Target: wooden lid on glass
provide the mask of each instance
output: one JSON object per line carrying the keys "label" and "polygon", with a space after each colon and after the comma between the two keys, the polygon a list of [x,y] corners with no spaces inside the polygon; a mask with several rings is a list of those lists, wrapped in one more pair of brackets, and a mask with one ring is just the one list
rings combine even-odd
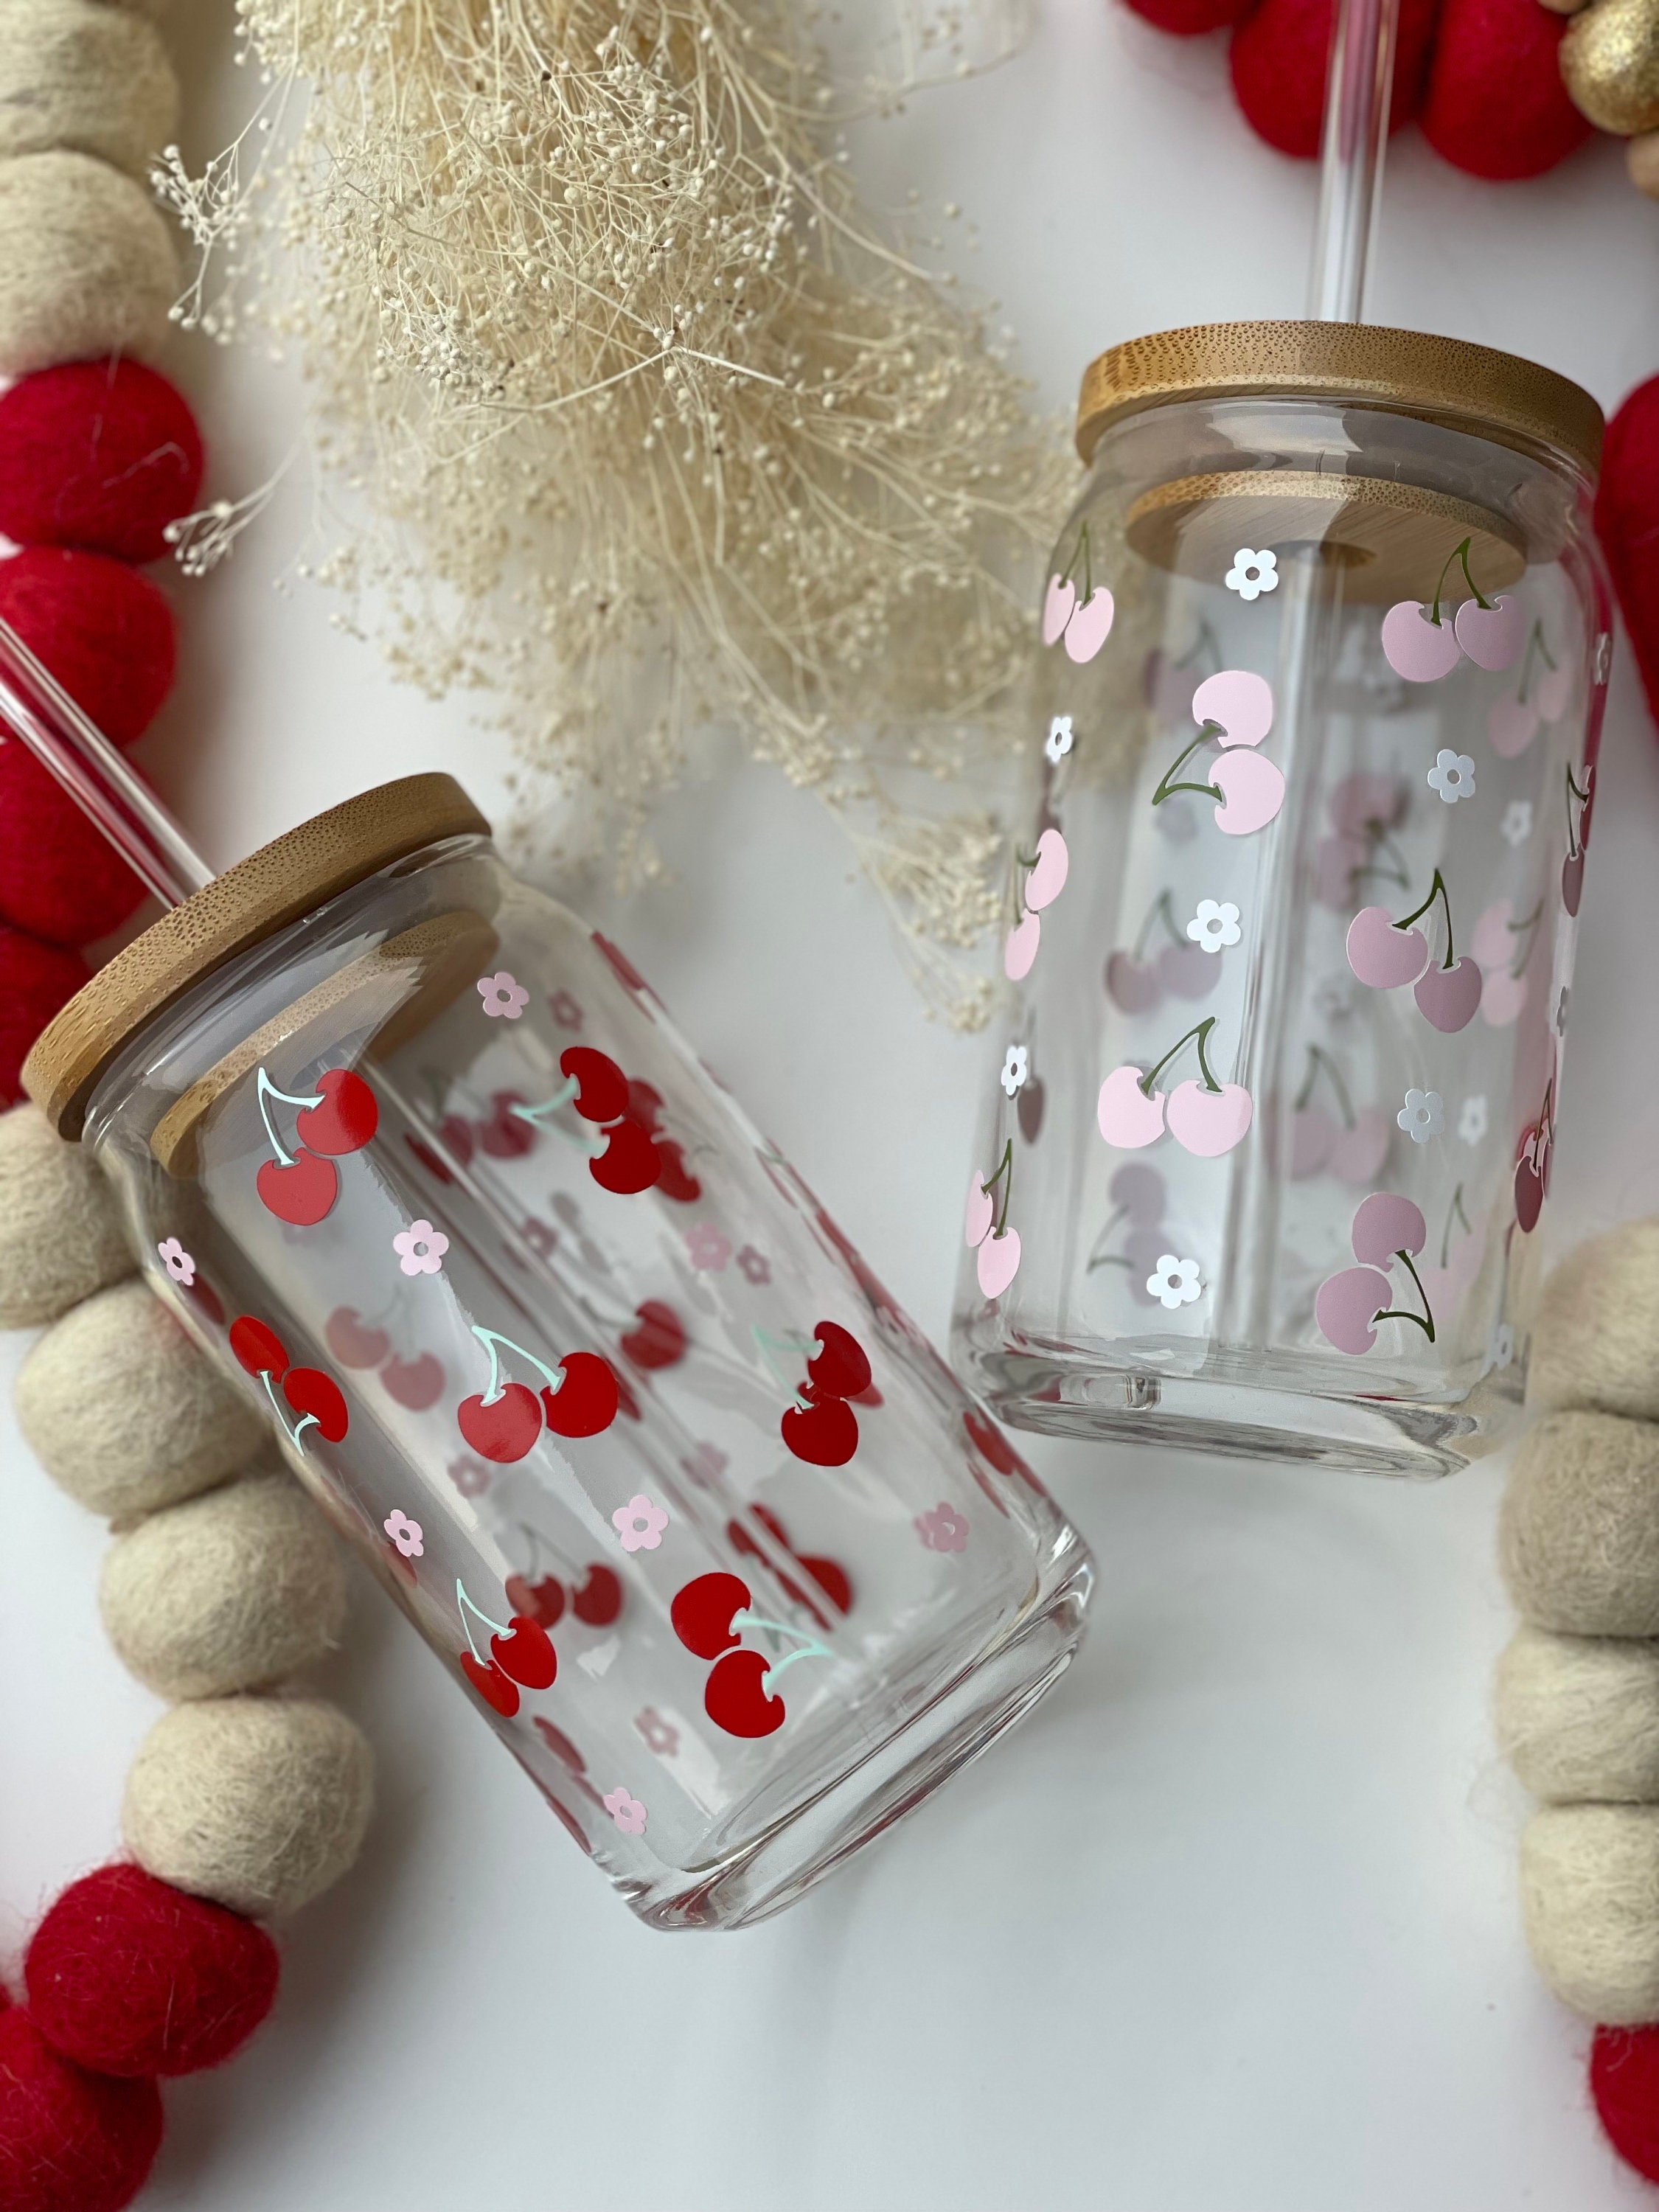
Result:
{"label": "wooden lid on glass", "polygon": [[1503,444],[1544,445],[1566,454],[1592,477],[1599,466],[1604,419],[1594,398],[1570,380],[1537,364],[1493,349],[1425,333],[1337,322],[1264,321],[1201,325],[1147,336],[1114,347],[1093,362],[1084,375],[1077,418],[1076,447],[1087,464],[1108,426],[1128,414],[1187,399],[1274,395],[1376,405],[1473,431]]}
{"label": "wooden lid on glass", "polygon": [[90,1095],[106,1069],[140,1029],[216,969],[382,868],[448,836],[489,834],[490,826],[454,779],[432,772],[403,778],[360,794],[285,833],[233,866],[158,921],[109,962],[58,1013],[35,1042],[23,1069],[25,1087],[61,1135],[78,1139]]}

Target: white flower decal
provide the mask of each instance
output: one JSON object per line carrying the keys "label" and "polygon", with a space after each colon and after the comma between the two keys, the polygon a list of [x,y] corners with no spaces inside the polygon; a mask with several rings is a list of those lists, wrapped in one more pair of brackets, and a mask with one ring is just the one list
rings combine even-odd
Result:
{"label": "white flower decal", "polygon": [[1044,748],[1046,757],[1051,763],[1056,764],[1072,750],[1074,743],[1073,719],[1070,715],[1055,715],[1051,721]]}
{"label": "white flower decal", "polygon": [[1410,1136],[1414,1144],[1422,1144],[1438,1135],[1443,1124],[1443,1102],[1438,1091],[1407,1088],[1403,1106],[1396,1115],[1397,1126]]}
{"label": "white flower decal", "polygon": [[1186,936],[1206,952],[1217,953],[1224,946],[1235,946],[1241,941],[1240,909],[1234,902],[1202,899],[1198,905],[1195,916],[1186,924]]}
{"label": "white flower decal", "polygon": [[1202,1292],[1201,1270],[1198,1261],[1166,1253],[1159,1257],[1155,1272],[1146,1279],[1146,1289],[1148,1296],[1156,1298],[1166,1310],[1174,1310],[1197,1299]]}
{"label": "white flower decal", "polygon": [[1475,795],[1476,786],[1474,758],[1443,747],[1437,754],[1435,765],[1427,773],[1426,780],[1445,805],[1452,805]]}
{"label": "white flower decal", "polygon": [[1494,1332],[1491,1349],[1491,1356],[1493,1365],[1501,1370],[1508,1368],[1514,1359],[1515,1340],[1513,1327],[1507,1322],[1498,1323]]}
{"label": "white flower decal", "polygon": [[485,1015],[493,1018],[501,1018],[515,1021],[520,1018],[529,1000],[530,994],[508,971],[504,969],[477,980],[477,986]]}
{"label": "white flower decal", "polygon": [[445,1234],[435,1230],[429,1221],[423,1219],[414,1222],[409,1228],[393,1236],[392,1246],[398,1257],[401,1272],[409,1277],[434,1274],[439,1273],[450,1241]]}
{"label": "white flower decal", "polygon": [[156,1248],[158,1255],[171,1279],[183,1287],[190,1288],[194,1283],[197,1265],[191,1255],[186,1251],[179,1239],[175,1237],[159,1243]]}
{"label": "white flower decal", "polygon": [[1275,553],[1242,547],[1236,552],[1234,564],[1224,577],[1225,588],[1236,592],[1246,603],[1254,602],[1261,593],[1276,590],[1279,580]]}
{"label": "white flower decal", "polygon": [[1501,835],[1512,848],[1519,848],[1532,835],[1534,815],[1532,802],[1522,799],[1510,801],[1505,811],[1500,824]]}
{"label": "white flower decal", "polygon": [[1457,1133],[1462,1142],[1472,1146],[1479,1144],[1486,1135],[1488,1126],[1487,1103],[1484,1094],[1476,1094],[1465,1100],[1460,1112]]}
{"label": "white flower decal", "polygon": [[1001,1085],[1008,1097],[1012,1098],[1027,1081],[1029,1072],[1029,1054],[1026,1046],[1012,1044],[1007,1048],[1000,1078]]}

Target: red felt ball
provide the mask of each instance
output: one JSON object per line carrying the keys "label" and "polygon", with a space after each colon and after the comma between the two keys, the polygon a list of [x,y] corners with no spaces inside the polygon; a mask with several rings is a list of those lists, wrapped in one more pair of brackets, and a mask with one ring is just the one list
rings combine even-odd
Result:
{"label": "red felt ball", "polygon": [[275,1999],[279,1958],[269,1935],[249,1920],[216,1904],[189,1896],[129,1863],[100,1868],[64,1891],[40,1922],[25,1958],[28,2002],[39,2029],[63,2055],[96,2072],[125,2077],[184,2075],[226,2061],[263,2021]]}
{"label": "red felt ball", "polygon": [[1197,35],[1236,24],[1253,3],[1253,0],[1125,0],[1128,8],[1162,31],[1178,36]]}
{"label": "red felt ball", "polygon": [[1622,403],[1607,424],[1595,514],[1595,524],[1652,714],[1659,721],[1659,377],[1638,386]]}
{"label": "red felt ball", "polygon": [[15,738],[0,732],[0,919],[57,946],[79,946],[100,938],[128,919],[144,896],[144,887],[73,799]]}
{"label": "red felt ball", "polygon": [[1650,2181],[1659,2181],[1659,2027],[1617,2028],[1601,2027],[1595,2032],[1589,2066],[1589,2082],[1595,2108],[1607,2137],[1620,2157]]}
{"label": "red felt ball", "polygon": [[89,979],[90,969],[75,955],[0,923],[0,1105],[15,1103],[21,1095],[21,1068],[37,1036],[60,1008]]}
{"label": "red felt ball", "polygon": [[[1326,83],[1334,18],[1334,0],[1261,0],[1235,33],[1230,55],[1235,96],[1246,119],[1257,134],[1277,150],[1298,158],[1316,158],[1320,151]],[[1389,131],[1397,131],[1416,113],[1421,100],[1438,0],[1401,0],[1393,77]]]}
{"label": "red felt ball", "polygon": [[46,2040],[26,2010],[15,2007],[0,2013],[0,2204],[8,2212],[119,2212],[143,2187],[160,2144],[164,2118],[159,2093],[152,2080],[118,2080],[86,2072],[61,2057]]}
{"label": "red felt ball", "polygon": [[24,378],[0,397],[0,532],[19,544],[73,546],[134,563],[155,560],[167,551],[164,526],[193,509],[200,489],[204,459],[198,428],[185,400],[163,376],[132,360],[117,358],[52,367]]}
{"label": "red felt ball", "polygon": [[100,730],[118,745],[130,744],[148,727],[172,686],[175,663],[175,625],[170,604],[151,582],[129,568],[100,555],[52,547],[34,547],[0,562],[0,618],[3,618]]}
{"label": "red felt ball", "polygon": [[1572,104],[1561,81],[1558,51],[1568,22],[1534,0],[1443,0],[1421,117],[1423,133],[1435,150],[1455,167],[1488,180],[1511,180],[1534,176],[1554,166],[1590,136],[1592,127]]}

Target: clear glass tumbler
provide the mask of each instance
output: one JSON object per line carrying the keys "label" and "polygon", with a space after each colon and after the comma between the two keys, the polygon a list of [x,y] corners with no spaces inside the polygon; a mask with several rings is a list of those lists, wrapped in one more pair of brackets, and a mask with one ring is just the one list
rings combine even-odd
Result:
{"label": "clear glass tumbler", "polygon": [[117,1180],[136,1245],[163,1297],[268,1413],[297,1472],[536,1782],[569,1832],[645,1919],[659,1926],[734,1926],[775,1910],[918,1802],[1024,1711],[1066,1666],[1079,1638],[1092,1571],[1080,1540],[793,1172],[696,1060],[623,954],[505,870],[465,795],[445,777],[417,777],[349,802],[214,879],[104,969],[36,1046],[27,1079],[65,1134],[82,1133]]}
{"label": "clear glass tumbler", "polygon": [[1589,397],[1546,370],[1480,347],[1353,325],[1206,325],[1116,348],[1085,379],[1078,438],[1092,471],[1055,551],[1040,619],[1053,691],[1035,738],[1042,790],[1014,868],[1003,964],[1014,988],[969,1183],[955,1341],[959,1367],[1006,1420],[1059,1433],[1122,1436],[1385,1471],[1443,1473],[1494,1443],[1522,1398],[1537,1225],[1550,1174],[1609,641],[1607,605],[1588,521],[1601,418]]}

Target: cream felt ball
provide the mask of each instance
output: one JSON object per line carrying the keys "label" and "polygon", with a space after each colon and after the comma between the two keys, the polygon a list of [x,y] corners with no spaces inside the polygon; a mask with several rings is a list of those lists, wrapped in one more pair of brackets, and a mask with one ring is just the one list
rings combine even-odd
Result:
{"label": "cream felt ball", "polygon": [[155,154],[174,134],[179,90],[160,35],[143,16],[86,0],[5,0],[0,18],[0,157],[66,149],[97,157],[142,179]]}
{"label": "cream felt ball", "polygon": [[58,1138],[37,1107],[24,1103],[0,1115],[0,1328],[16,1328],[52,1321],[76,1304],[133,1272],[134,1262],[122,1231],[112,1189],[89,1151]]}
{"label": "cream felt ball", "polygon": [[127,1668],[155,1693],[173,1701],[218,1696],[270,1685],[320,1660],[337,1645],[347,1609],[344,1571],[336,1541],[319,1513],[287,1472],[257,1472],[149,1516],[113,1543],[105,1559],[100,1585],[100,1610],[112,1644]]}
{"label": "cream felt ball", "polygon": [[1530,1350],[1528,1394],[1528,1403],[1547,1409],[1593,1409],[1659,1421],[1659,1218],[1622,1224],[1582,1244],[1551,1273],[1541,1291]]}
{"label": "cream felt ball", "polygon": [[143,187],[107,163],[81,153],[55,150],[0,161],[0,374],[19,376],[64,362],[121,353],[149,357],[159,350],[169,330],[169,312],[179,289],[179,264],[171,234]]}
{"label": "cream felt ball", "polygon": [[15,1377],[14,1403],[19,1425],[48,1474],[90,1510],[115,1520],[169,1504],[204,1491],[248,1463],[269,1432],[267,1424],[194,1345],[144,1281],[137,1279],[101,1291],[59,1319],[29,1353]]}
{"label": "cream felt ball", "polygon": [[1567,1636],[1523,1626],[1499,1661],[1495,1687],[1496,1729],[1500,1748],[1523,1784],[1542,1800],[1558,1802],[1659,1802],[1659,1644],[1643,1640]]}
{"label": "cream felt ball", "polygon": [[1659,1807],[1591,1804],[1546,1807],[1534,1816],[1522,1834],[1520,1885],[1527,1938],[1536,1964],[1554,1994],[1574,2010],[1598,2023],[1626,2027],[1659,2019]]}
{"label": "cream felt ball", "polygon": [[130,1772],[122,1812],[123,1837],[139,1863],[159,1880],[256,1917],[291,1912],[323,1892],[346,1871],[357,1856],[373,1807],[372,1753],[362,1731],[337,1709],[318,1699],[239,1697],[181,1705],[161,1718],[143,1741]]}
{"label": "cream felt ball", "polygon": [[1516,1610],[1532,1625],[1580,1636],[1659,1637],[1659,1426],[1607,1413],[1571,1412],[1552,1415],[1528,1431],[1517,1449],[1499,1518],[1499,1560]]}

